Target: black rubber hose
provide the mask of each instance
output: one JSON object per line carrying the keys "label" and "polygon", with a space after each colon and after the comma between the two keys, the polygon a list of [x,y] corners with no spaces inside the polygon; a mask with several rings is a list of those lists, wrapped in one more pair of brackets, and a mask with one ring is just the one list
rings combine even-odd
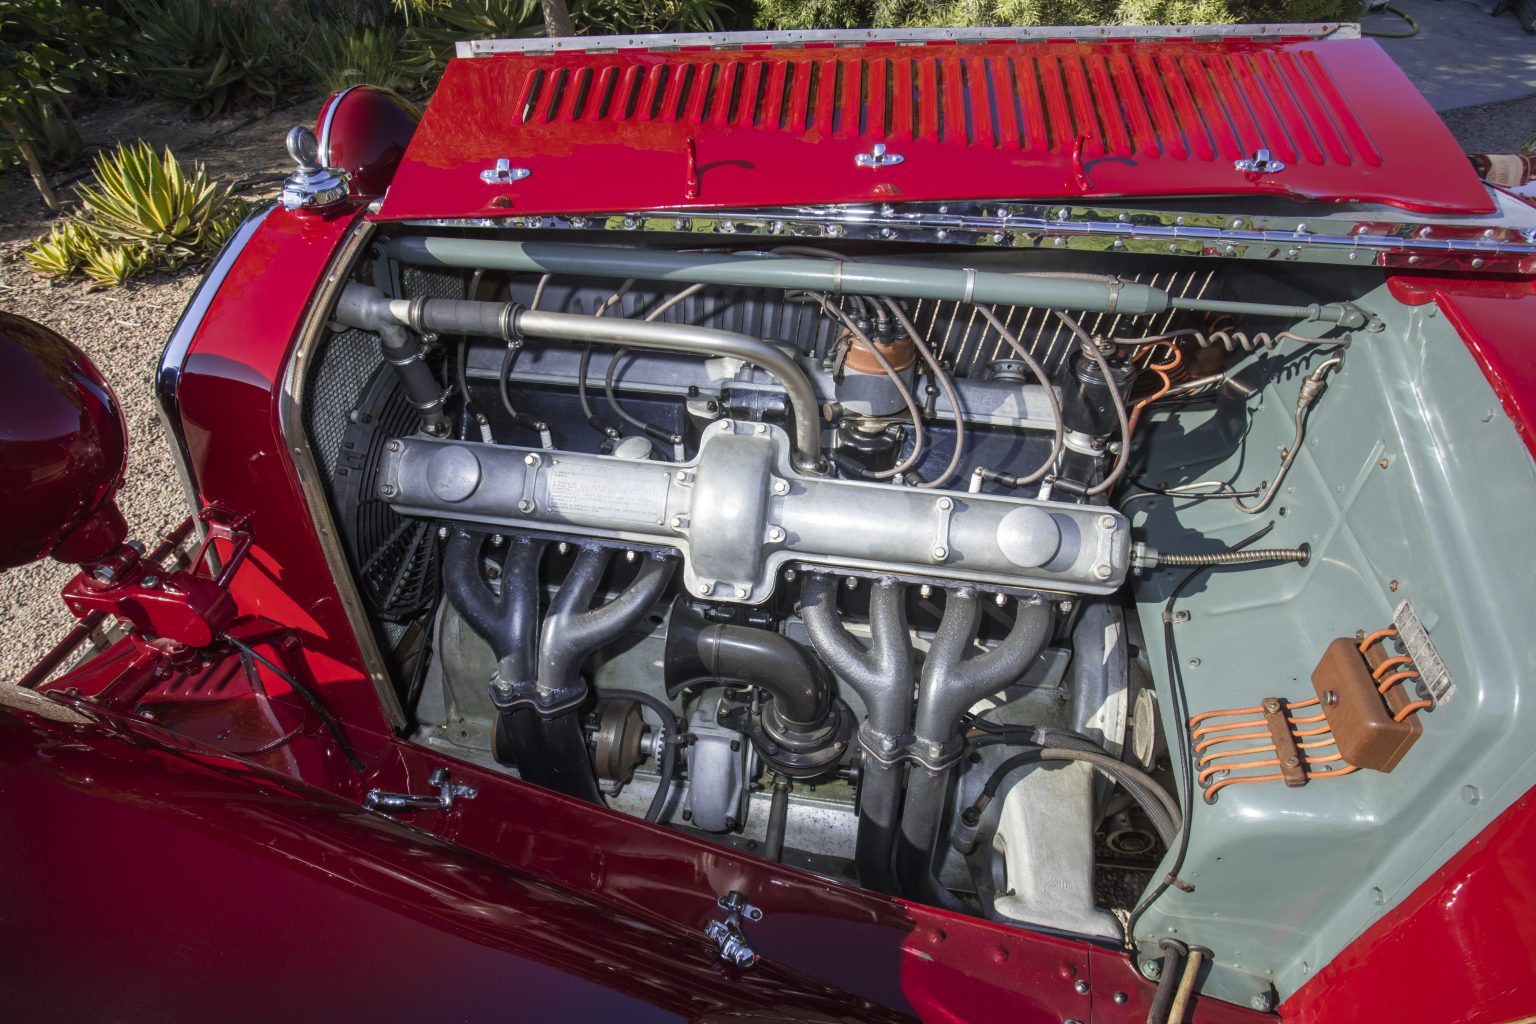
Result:
{"label": "black rubber hose", "polygon": [[604,803],[593,766],[581,714],[575,707],[557,714],[538,718],[543,748],[543,761],[540,772],[544,780],[540,784],[557,791],[599,805]]}
{"label": "black rubber hose", "polygon": [[1187,945],[1175,939],[1165,938],[1158,943],[1164,955],[1157,988],[1147,1014],[1147,1024],[1171,1024],[1168,1018],[1181,977],[1183,964],[1188,954]]}
{"label": "black rubber hose", "polygon": [[1177,802],[1146,773],[1100,750],[1081,749],[1076,747],[1043,747],[1026,750],[1007,759],[991,773],[976,800],[963,814],[964,823],[974,826],[1007,777],[1021,767],[1042,761],[1078,761],[1090,764],[1107,774],[1134,798],[1149,818],[1164,844],[1171,847],[1177,838],[1180,816]]}
{"label": "black rubber hose", "polygon": [[600,694],[606,699],[629,700],[642,704],[654,712],[662,721],[662,731],[657,737],[653,750],[659,765],[661,780],[645,815],[646,821],[657,822],[664,807],[675,771],[678,736],[682,735],[677,718],[669,706],[656,696],[636,690],[604,688]]}

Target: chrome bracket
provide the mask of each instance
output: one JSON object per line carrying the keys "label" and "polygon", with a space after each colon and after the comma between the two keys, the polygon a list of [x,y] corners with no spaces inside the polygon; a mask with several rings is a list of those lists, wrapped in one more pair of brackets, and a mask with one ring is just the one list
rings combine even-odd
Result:
{"label": "chrome bracket", "polygon": [[521,180],[530,176],[532,172],[529,168],[511,166],[510,158],[498,158],[493,169],[484,170],[480,172],[480,179],[488,184],[505,184]]}
{"label": "chrome bracket", "polygon": [[902,154],[888,153],[886,146],[882,143],[876,143],[868,153],[859,153],[855,155],[856,165],[862,167],[877,168],[896,165],[904,162],[905,158]]}
{"label": "chrome bracket", "polygon": [[468,784],[451,781],[449,770],[440,767],[433,770],[429,776],[429,784],[439,790],[436,794],[391,793],[376,789],[370,790],[365,796],[364,805],[367,809],[387,813],[440,811],[447,810],[456,799],[474,799],[477,795],[477,790]]}
{"label": "chrome bracket", "polygon": [[296,126],[286,135],[285,146],[297,166],[285,181],[280,196],[281,205],[287,210],[314,209],[332,206],[346,199],[348,194],[347,178],[344,172],[323,165],[319,158],[319,145],[312,131],[305,126]]}
{"label": "chrome bracket", "polygon": [[732,890],[717,899],[717,905],[728,912],[725,921],[711,920],[706,924],[705,934],[717,946],[722,959],[740,968],[750,967],[757,961],[758,955],[748,943],[742,928],[743,920],[755,922],[762,920],[763,912],[749,903],[739,891]]}
{"label": "chrome bracket", "polygon": [[1245,172],[1263,174],[1279,173],[1287,167],[1284,162],[1272,159],[1269,149],[1262,148],[1257,150],[1251,158],[1234,161],[1234,169]]}

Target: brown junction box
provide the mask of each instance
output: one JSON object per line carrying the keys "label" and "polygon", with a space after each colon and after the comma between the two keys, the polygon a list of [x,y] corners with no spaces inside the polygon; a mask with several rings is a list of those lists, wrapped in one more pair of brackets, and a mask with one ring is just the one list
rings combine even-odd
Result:
{"label": "brown junction box", "polygon": [[1423,731],[1416,715],[1397,723],[1392,716],[1413,699],[1411,688],[1402,684],[1396,685],[1385,695],[1380,694],[1371,675],[1371,662],[1359,652],[1356,639],[1341,637],[1331,642],[1313,673],[1312,680],[1340,752],[1346,761],[1360,767],[1390,773]]}

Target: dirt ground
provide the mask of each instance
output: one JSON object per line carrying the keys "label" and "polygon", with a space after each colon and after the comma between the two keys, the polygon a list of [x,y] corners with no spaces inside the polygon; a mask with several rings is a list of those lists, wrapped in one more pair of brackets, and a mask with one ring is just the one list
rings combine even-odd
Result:
{"label": "dirt ground", "polygon": [[[196,271],[144,279],[121,289],[91,291],[79,284],[54,284],[29,272],[20,255],[28,242],[48,229],[44,210],[24,171],[0,174],[0,308],[38,320],[73,340],[93,359],[117,391],[130,426],[130,467],[121,503],[134,535],[150,544],[188,514],[160,430],[153,399],[152,376],[162,348],[198,278]],[[189,121],[164,103],[117,104],[80,119],[87,144],[137,138],[171,147],[180,158],[202,161],[218,180],[235,182],[240,193],[254,199],[275,196],[290,165],[282,144],[283,135],[295,124],[311,123],[320,98],[312,97],[281,110],[244,114],[216,121]],[[73,573],[69,566],[48,562],[0,573],[0,680],[14,680],[74,624],[57,594]],[[1469,151],[1509,150],[1536,135],[1536,97],[1445,112],[1445,121]],[[83,169],[52,178],[62,196],[86,174]]]}

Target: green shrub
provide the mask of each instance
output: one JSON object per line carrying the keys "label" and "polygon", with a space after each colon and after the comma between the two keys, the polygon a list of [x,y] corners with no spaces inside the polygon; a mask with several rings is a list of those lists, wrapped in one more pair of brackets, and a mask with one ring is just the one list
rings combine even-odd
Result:
{"label": "green shrub", "polygon": [[106,287],[119,286],[132,277],[150,270],[153,264],[152,255],[148,249],[139,245],[98,245],[88,250],[81,269],[84,275],[98,285]]}
{"label": "green shrub", "polygon": [[[538,37],[546,34],[540,0],[394,0],[407,21],[409,35],[436,72],[441,70],[459,40]],[[751,23],[746,3],[732,0],[569,0],[570,13],[578,34],[610,34],[712,32]]]}
{"label": "green shrub", "polygon": [[373,84],[405,93],[419,92],[423,78],[430,70],[430,63],[421,52],[413,52],[403,45],[399,35],[388,26],[362,26],[347,34],[316,33],[305,54],[305,59],[315,83],[327,94],[354,84]]}
{"label": "green shrub", "polygon": [[29,267],[39,273],[63,279],[81,273],[100,285],[116,285],[136,274],[158,270],[173,270],[216,254],[250,209],[244,200],[231,196],[228,188],[211,181],[201,163],[185,169],[168,149],[158,153],[144,141],[120,146],[97,158],[92,181],[77,188],[80,206],[71,217],[56,224],[23,255]]}
{"label": "green shrub", "polygon": [[737,21],[737,5],[725,0],[572,0],[572,19],[581,34],[617,34],[715,32],[734,27]]}
{"label": "green shrub", "polygon": [[75,218],[67,218],[54,222],[48,236],[35,242],[31,249],[24,251],[23,258],[30,268],[43,275],[59,278],[66,278],[78,273],[93,251],[100,246],[99,240],[86,222]]}
{"label": "green shrub", "polygon": [[216,116],[231,108],[246,105],[269,106],[292,95],[295,86],[304,81],[305,71],[299,50],[311,26],[288,6],[262,3],[255,0],[125,0],[136,29],[136,65],[141,82],[151,94],[182,103],[195,115]]}
{"label": "green shrub", "polygon": [[973,25],[1182,24],[1332,21],[1357,18],[1364,8],[1360,0],[757,0],[757,25],[763,28],[796,29],[874,27],[936,27]]}

